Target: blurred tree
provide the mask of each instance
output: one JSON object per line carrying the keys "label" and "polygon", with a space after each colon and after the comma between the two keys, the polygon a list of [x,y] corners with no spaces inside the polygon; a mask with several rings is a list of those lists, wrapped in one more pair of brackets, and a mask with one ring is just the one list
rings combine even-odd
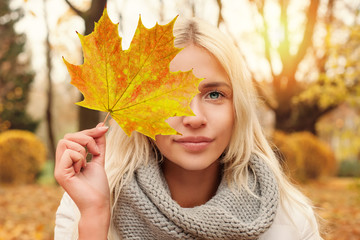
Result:
{"label": "blurred tree", "polygon": [[[344,103],[349,103],[349,105],[356,108],[360,108],[360,65],[359,61],[360,53],[360,37],[359,35],[360,27],[357,22],[359,11],[355,9],[349,8],[350,12],[354,19],[354,23],[348,24],[344,23],[342,19],[336,18],[331,14],[328,15],[326,23],[326,35],[324,39],[323,49],[321,49],[324,53],[321,57],[316,59],[316,68],[318,69],[319,75],[316,81],[312,83],[302,85],[301,93],[292,98],[292,104],[297,108],[293,110],[299,118],[306,123],[307,119],[313,119],[311,125],[313,129],[318,119],[328,112],[336,108]],[[330,0],[328,4],[334,4],[334,0]],[[342,40],[333,40],[339,38],[340,35]],[[308,115],[314,115],[310,118]]]}
{"label": "blurred tree", "polygon": [[[92,0],[90,6],[86,11],[82,11],[78,8],[69,0],[64,0],[74,12],[84,20],[85,26],[85,35],[89,34],[93,31],[94,27],[94,23],[98,21],[100,18],[106,5],[107,0]],[[99,117],[99,112],[97,111],[81,107],[79,109],[79,129],[81,130],[95,127],[100,120]]]}
{"label": "blurred tree", "polygon": [[312,109],[312,112],[318,112],[316,119],[322,116],[324,112],[327,112],[337,107],[341,104],[345,102],[356,109],[360,107],[360,65],[359,61],[360,53],[360,38],[359,36],[360,26],[355,26],[347,28],[348,36],[343,44],[331,45],[327,51],[327,58],[323,67],[320,72],[318,79],[313,84],[308,84],[306,89],[292,99],[293,105],[297,107],[297,114],[304,119],[310,111],[307,109]]}
{"label": "blurred tree", "polygon": [[47,133],[49,142],[48,143],[49,147],[49,151],[48,155],[54,160],[55,160],[56,145],[55,140],[53,126],[53,116],[52,112],[53,104],[53,86],[51,74],[52,71],[51,56],[50,32],[50,30],[48,22],[48,16],[47,12],[46,5],[47,0],[43,0],[44,19],[46,31],[45,45],[46,49],[47,80],[48,84],[47,95],[47,100],[48,100],[46,108],[47,131]]}
{"label": "blurred tree", "polygon": [[[309,0],[308,5],[304,12],[305,19],[304,26],[302,33],[302,39],[295,52],[290,39],[295,30],[289,28],[289,21],[293,16],[289,15],[290,9],[289,5],[295,1],[285,0],[279,0],[281,31],[279,42],[275,48],[272,45],[271,37],[265,9],[267,1],[263,0],[248,0],[255,5],[262,23],[260,31],[264,41],[265,56],[269,64],[272,76],[271,87],[273,94],[269,95],[258,86],[258,91],[264,100],[268,107],[274,111],[276,119],[276,128],[286,132],[299,131],[306,130],[316,134],[315,125],[319,118],[335,108],[351,95],[355,93],[359,97],[359,93],[356,87],[359,80],[356,74],[352,74],[352,78],[344,76],[349,72],[354,73],[354,67],[349,66],[358,64],[359,52],[359,39],[355,39],[358,34],[358,29],[354,29],[350,28],[344,24],[340,25],[341,19],[334,17],[334,6],[337,0],[327,0],[326,15],[321,19],[318,17],[320,2],[319,0]],[[297,75],[300,64],[309,54],[312,54],[315,69],[319,74],[318,80],[314,83],[308,84],[307,74],[299,78]],[[321,45],[315,46],[314,41],[314,37],[315,27],[320,25],[325,26],[326,35]],[[347,36],[346,42],[336,46],[331,43],[332,36],[340,33],[334,31],[334,28],[342,28]],[[333,61],[340,62],[346,62],[341,66],[337,65],[336,69],[342,68],[342,71],[335,71]],[[281,71],[274,71],[274,65],[277,60],[281,63]],[[352,11],[355,20],[359,18],[355,15],[360,11],[355,10]],[[359,69],[357,65],[358,73]]]}
{"label": "blurred tree", "polygon": [[0,3],[0,34],[1,38],[0,53],[0,132],[9,129],[24,129],[32,131],[36,129],[38,122],[33,120],[26,112],[26,107],[28,100],[28,96],[29,88],[34,76],[29,70],[29,63],[24,53],[24,45],[26,40],[24,34],[20,34],[15,31],[14,26],[22,16],[22,12],[18,9],[14,10],[9,7],[10,0],[2,0]]}
{"label": "blurred tree", "polygon": [[360,161],[360,108],[356,109],[351,104],[347,102],[338,107],[335,111],[331,112],[326,118],[322,118],[317,124],[317,129],[321,138],[328,142],[332,147],[337,158],[340,162],[345,161]]}

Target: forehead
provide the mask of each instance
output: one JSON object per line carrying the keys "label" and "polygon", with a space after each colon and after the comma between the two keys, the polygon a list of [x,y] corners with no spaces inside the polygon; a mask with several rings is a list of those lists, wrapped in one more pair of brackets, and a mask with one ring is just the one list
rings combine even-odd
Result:
{"label": "forehead", "polygon": [[205,78],[203,82],[216,81],[222,81],[226,82],[230,85],[230,80],[229,80],[226,72],[215,56],[205,49],[201,47],[191,44],[178,53],[175,57],[170,64],[170,71],[186,71],[193,70],[194,75],[199,78]]}

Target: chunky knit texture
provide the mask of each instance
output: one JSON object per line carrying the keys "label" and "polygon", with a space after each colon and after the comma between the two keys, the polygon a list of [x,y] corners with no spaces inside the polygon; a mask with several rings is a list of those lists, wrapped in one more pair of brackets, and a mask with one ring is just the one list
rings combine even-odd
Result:
{"label": "chunky knit texture", "polygon": [[220,184],[215,196],[203,205],[192,208],[182,208],[172,199],[168,188],[159,166],[155,161],[137,170],[130,183],[123,190],[118,201],[114,214],[114,222],[120,236],[124,239],[157,239],[161,240],[174,239],[256,239],[270,227],[275,217],[278,205],[279,194],[277,184],[273,174],[265,164],[258,157],[252,157],[250,164],[251,168],[249,185],[250,189],[255,185],[254,193],[259,197],[254,197],[244,189],[238,190],[229,189],[224,179]]}

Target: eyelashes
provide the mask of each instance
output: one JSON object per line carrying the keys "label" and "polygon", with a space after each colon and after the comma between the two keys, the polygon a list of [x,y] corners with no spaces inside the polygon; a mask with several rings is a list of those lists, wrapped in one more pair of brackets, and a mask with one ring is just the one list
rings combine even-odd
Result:
{"label": "eyelashes", "polygon": [[217,90],[213,90],[206,92],[204,95],[204,99],[211,101],[220,101],[224,99],[225,97],[226,99],[226,94],[221,91]]}
{"label": "eyelashes", "polygon": [[208,93],[206,97],[213,100],[220,99],[218,98],[224,97],[224,94],[218,91],[212,91]]}

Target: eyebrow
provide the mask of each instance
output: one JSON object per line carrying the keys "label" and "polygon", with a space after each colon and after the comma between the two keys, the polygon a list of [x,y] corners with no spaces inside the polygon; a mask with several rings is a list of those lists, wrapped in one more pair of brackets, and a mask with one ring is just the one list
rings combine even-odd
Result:
{"label": "eyebrow", "polygon": [[230,89],[232,89],[230,85],[224,82],[208,82],[210,83],[205,83],[200,85],[199,87],[202,88],[206,88],[221,87],[226,87]]}

